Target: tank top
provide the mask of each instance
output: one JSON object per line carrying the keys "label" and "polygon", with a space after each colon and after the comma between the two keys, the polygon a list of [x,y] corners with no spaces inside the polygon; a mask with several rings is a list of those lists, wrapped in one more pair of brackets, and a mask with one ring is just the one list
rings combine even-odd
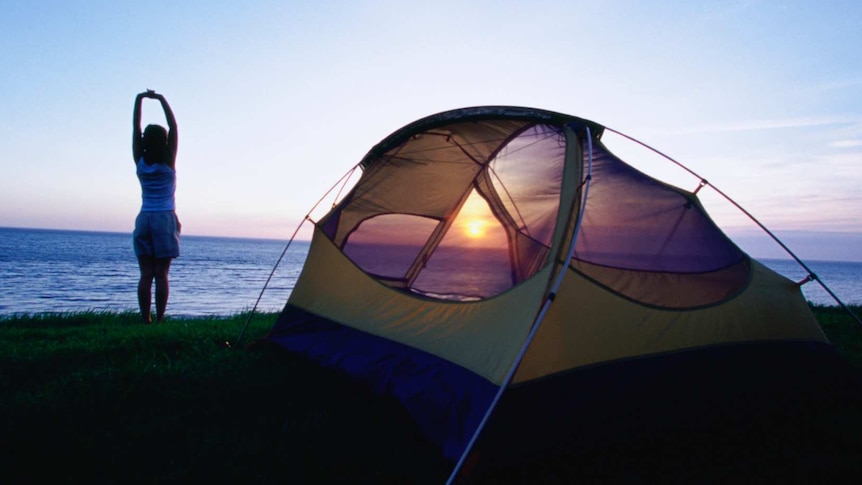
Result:
{"label": "tank top", "polygon": [[165,164],[154,163],[149,166],[141,156],[137,164],[137,175],[140,182],[142,194],[142,201],[141,212],[167,211],[175,211],[176,171]]}

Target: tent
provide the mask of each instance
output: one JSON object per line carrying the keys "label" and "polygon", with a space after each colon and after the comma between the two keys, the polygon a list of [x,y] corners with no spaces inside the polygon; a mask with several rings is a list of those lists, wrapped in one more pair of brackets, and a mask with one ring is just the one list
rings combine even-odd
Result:
{"label": "tent", "polygon": [[266,339],[327,367],[337,369],[382,395],[397,398],[426,439],[459,469],[471,452],[488,463],[500,463],[553,450],[635,436],[653,430],[724,428],[731,421],[774,411],[776,404],[805,405],[802,386],[831,379],[838,359],[795,282],[777,274],[736,246],[709,217],[696,194],[661,182],[633,168],[602,144],[605,127],[588,120],[539,109],[491,106],[450,110],[408,124],[372,148],[360,163],[361,178],[315,225],[307,260],[286,305]]}

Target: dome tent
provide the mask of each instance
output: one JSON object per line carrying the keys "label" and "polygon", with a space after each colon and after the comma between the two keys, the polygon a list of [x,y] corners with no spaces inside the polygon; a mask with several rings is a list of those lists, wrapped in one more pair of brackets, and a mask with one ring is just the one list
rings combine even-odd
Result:
{"label": "dome tent", "polygon": [[[448,111],[411,123],[374,146],[360,163],[362,175],[350,192],[316,223],[307,259],[293,292],[267,339],[324,366],[339,369],[378,392],[398,399],[424,435],[459,470],[470,452],[479,463],[499,464],[571,445],[629,435],[648,420],[658,429],[708,427],[735,413],[756,415],[803,380],[818,382],[837,358],[796,284],[772,271],[737,247],[711,220],[695,194],[658,181],[619,159],[602,142],[602,125],[564,114],[528,108],[491,106]],[[763,400],[739,410],[739,397],[760,394]]]}

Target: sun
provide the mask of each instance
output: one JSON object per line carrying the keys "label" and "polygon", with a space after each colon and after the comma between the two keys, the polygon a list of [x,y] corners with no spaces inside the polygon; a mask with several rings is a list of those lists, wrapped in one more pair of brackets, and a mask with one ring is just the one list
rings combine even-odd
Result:
{"label": "sun", "polygon": [[468,221],[465,225],[465,232],[468,237],[473,238],[481,238],[486,234],[486,230],[487,222],[479,219]]}

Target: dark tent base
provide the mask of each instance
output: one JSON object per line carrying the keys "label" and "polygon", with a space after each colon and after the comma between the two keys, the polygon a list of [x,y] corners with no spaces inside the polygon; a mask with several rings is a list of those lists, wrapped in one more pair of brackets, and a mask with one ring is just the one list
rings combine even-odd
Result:
{"label": "dark tent base", "polygon": [[730,345],[612,363],[579,370],[507,390],[466,464],[464,476],[471,483],[849,483],[862,479],[862,379],[829,345],[792,342]]}
{"label": "dark tent base", "polygon": [[[798,342],[767,342],[720,346],[602,364],[507,389],[465,465],[457,483],[507,483],[856,483],[862,475],[862,378],[830,345]],[[350,426],[336,426],[321,436],[329,436],[322,448],[334,464],[341,463],[361,449],[375,456],[383,452],[387,462],[405,462],[404,483],[441,483],[454,463],[442,459],[438,449],[420,437],[414,425],[407,425],[404,403],[372,386],[360,393],[356,382],[340,401],[377,409],[387,416],[402,416],[397,432],[349,432]],[[340,330],[317,317],[290,310],[292,335]],[[391,448],[376,442],[387,436],[409,440]],[[331,443],[355,443],[342,454],[334,451]],[[424,461],[412,456],[419,448],[436,456]],[[269,341],[280,341],[277,336],[288,329],[277,325]],[[307,350],[298,352],[319,363]],[[338,386],[346,386],[348,371]],[[393,348],[385,348],[391,359]]]}

